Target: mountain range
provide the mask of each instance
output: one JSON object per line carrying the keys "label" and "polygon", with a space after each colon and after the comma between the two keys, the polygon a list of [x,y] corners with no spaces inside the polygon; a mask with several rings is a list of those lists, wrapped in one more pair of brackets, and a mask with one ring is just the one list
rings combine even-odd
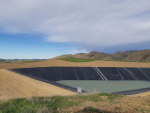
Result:
{"label": "mountain range", "polygon": [[126,61],[137,62],[150,62],[150,49],[146,49],[144,50],[134,50],[124,51],[126,52],[119,51],[113,54],[110,54],[102,52],[92,51],[88,53],[78,53],[73,55],[71,54],[66,54],[55,57],[53,59],[69,58],[76,58],[89,59],[93,59],[108,60]]}

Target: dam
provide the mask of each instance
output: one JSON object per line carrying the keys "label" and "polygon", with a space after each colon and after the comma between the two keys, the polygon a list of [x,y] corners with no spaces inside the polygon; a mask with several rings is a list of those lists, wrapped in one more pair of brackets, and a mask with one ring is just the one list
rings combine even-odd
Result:
{"label": "dam", "polygon": [[119,67],[38,67],[36,68],[27,68],[9,69],[9,70],[38,80],[49,83],[54,85],[71,91],[76,92],[78,87],[82,87],[82,92],[95,92],[93,91],[100,92],[113,93],[118,92],[118,94],[127,94],[125,93],[119,93],[128,91],[128,94],[134,94],[134,92],[139,93],[144,91],[150,91],[150,68],[139,68]]}

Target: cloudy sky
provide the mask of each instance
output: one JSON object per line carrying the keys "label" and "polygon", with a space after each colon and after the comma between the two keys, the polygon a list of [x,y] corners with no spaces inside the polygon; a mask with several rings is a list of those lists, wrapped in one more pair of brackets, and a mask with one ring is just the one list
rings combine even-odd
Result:
{"label": "cloudy sky", "polygon": [[146,49],[150,49],[150,0],[0,0],[0,58],[12,59],[17,58],[51,58],[58,55],[65,54],[86,53],[92,51],[96,51],[110,53],[114,53],[118,51],[137,50]]}

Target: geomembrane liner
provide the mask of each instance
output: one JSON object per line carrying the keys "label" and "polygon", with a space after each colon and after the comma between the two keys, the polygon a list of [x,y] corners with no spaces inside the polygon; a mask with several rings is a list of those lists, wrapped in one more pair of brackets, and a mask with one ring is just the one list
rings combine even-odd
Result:
{"label": "geomembrane liner", "polygon": [[[60,83],[57,81],[68,80],[98,80],[103,81],[118,80],[125,81],[130,80],[137,81],[142,80],[146,81],[150,81],[150,68],[136,68],[118,67],[39,67],[35,68],[25,68],[13,69],[9,69],[9,70],[26,76],[42,81],[55,85],[68,90],[75,92],[77,91],[76,87],[74,87]],[[147,86],[144,88],[148,88],[148,86]],[[87,91],[82,91],[84,92],[88,91],[86,90]],[[150,90],[148,89],[147,89],[148,91]],[[89,85],[91,85],[90,83]],[[138,90],[137,88],[136,90]]]}

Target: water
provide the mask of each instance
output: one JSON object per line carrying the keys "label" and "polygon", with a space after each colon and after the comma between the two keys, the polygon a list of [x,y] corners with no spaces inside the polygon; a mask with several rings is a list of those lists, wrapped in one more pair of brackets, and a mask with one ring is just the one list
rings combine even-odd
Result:
{"label": "water", "polygon": [[84,90],[90,92],[95,92],[95,91],[100,93],[104,92],[107,93],[111,93],[123,91],[132,90],[137,89],[146,88],[150,87],[150,82],[146,81],[141,81],[125,80],[114,80],[110,81],[94,80],[62,80],[60,81],[56,81],[59,83],[70,86],[76,88],[81,87],[83,91]]}

